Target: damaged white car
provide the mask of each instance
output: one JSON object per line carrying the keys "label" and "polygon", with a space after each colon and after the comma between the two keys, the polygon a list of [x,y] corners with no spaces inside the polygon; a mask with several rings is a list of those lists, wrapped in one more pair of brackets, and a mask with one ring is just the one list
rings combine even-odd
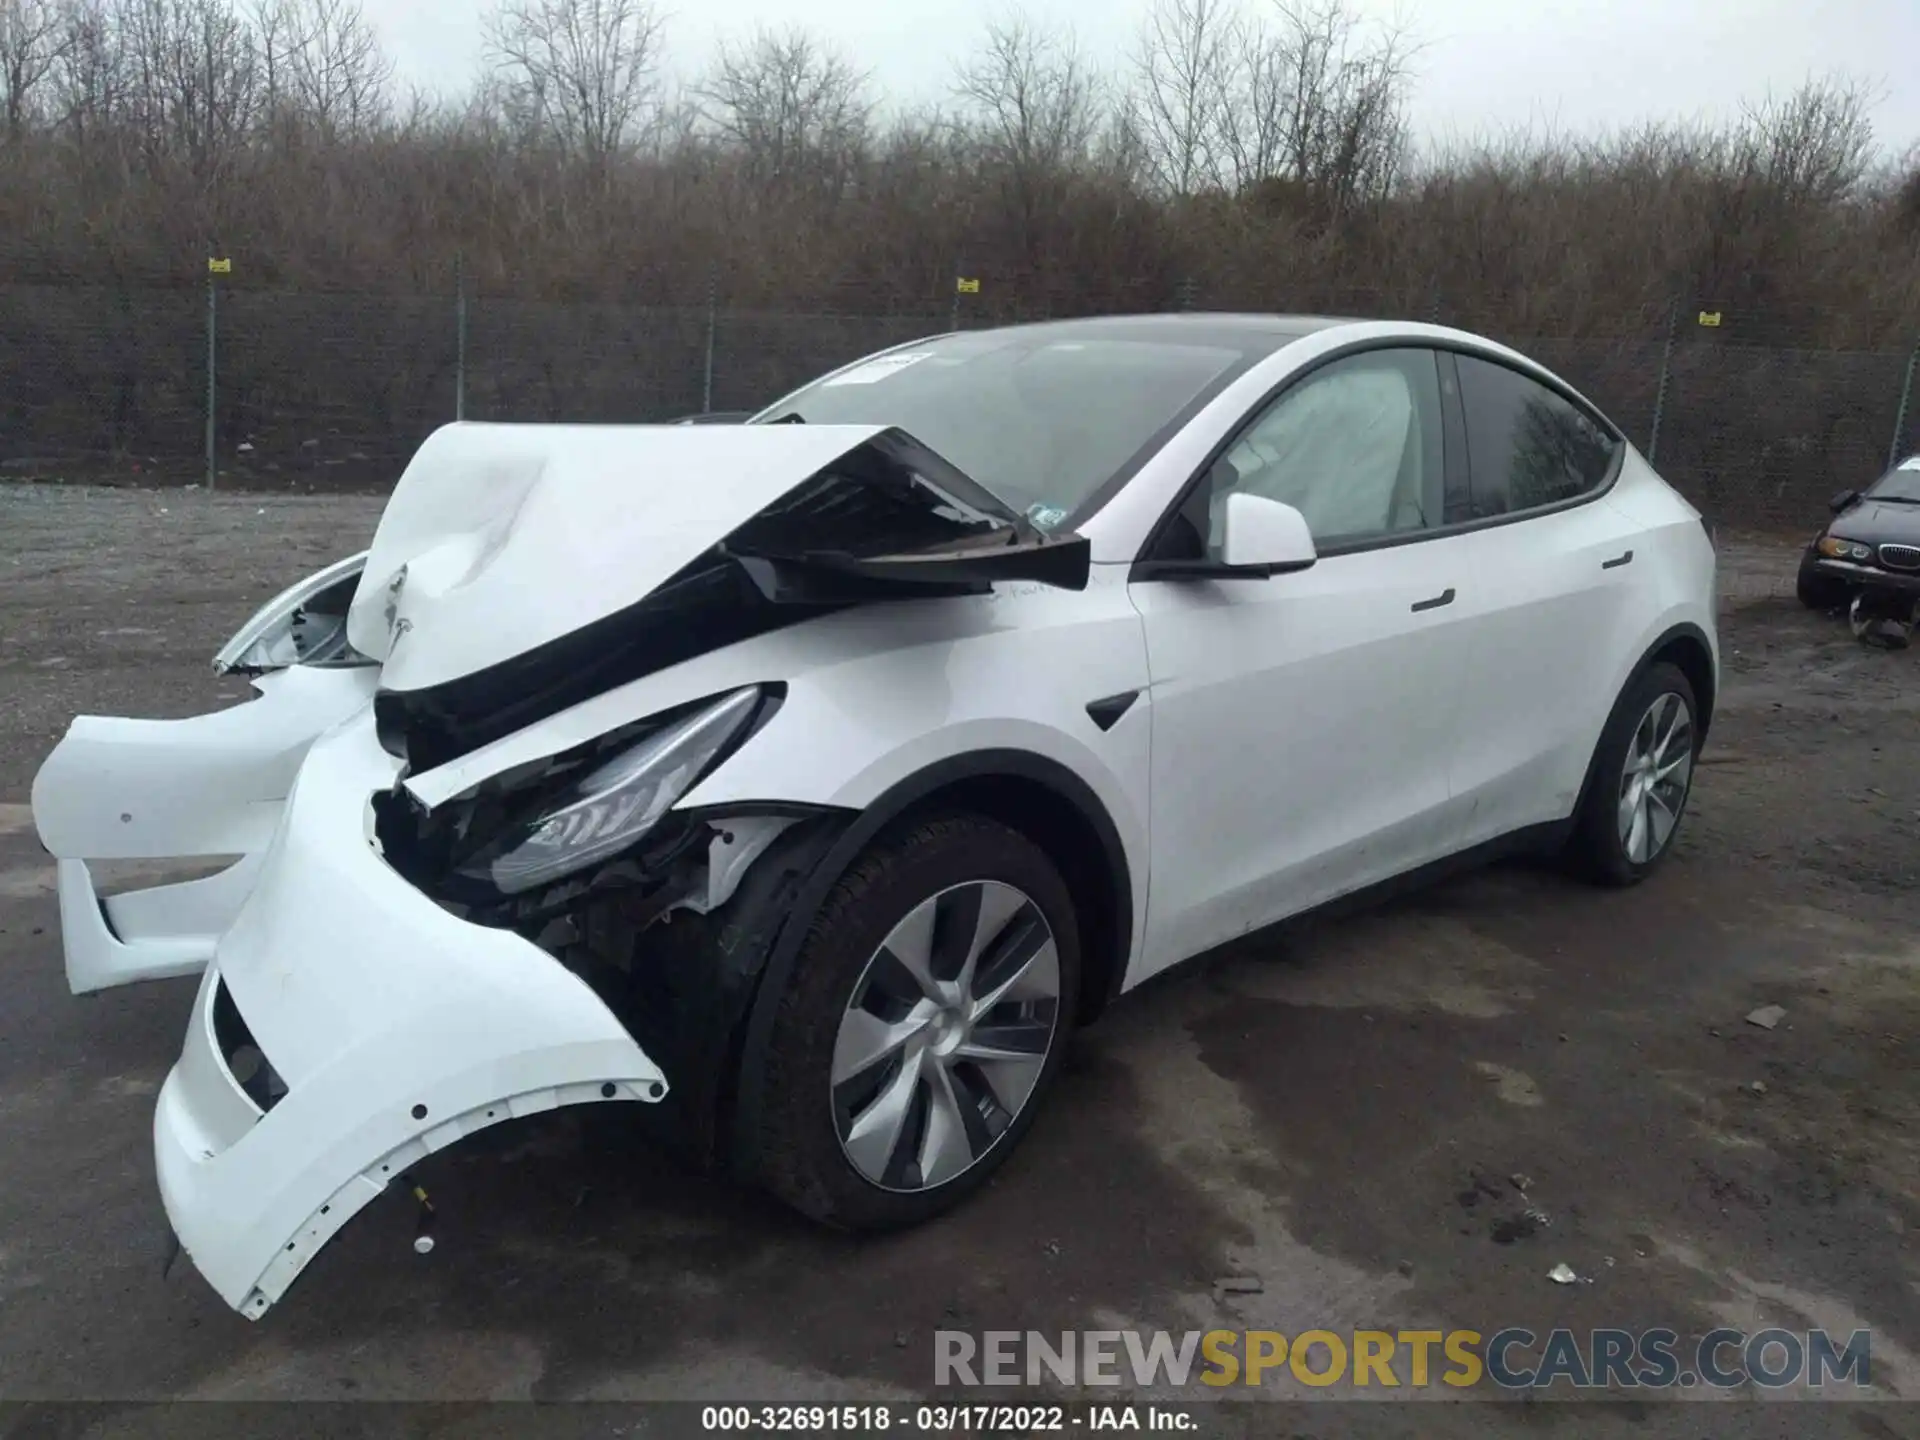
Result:
{"label": "damaged white car", "polygon": [[[78,719],[35,780],[34,816],[57,865],[68,976],[76,992],[204,970],[183,1052],[157,1102],[155,1160],[168,1221],[204,1277],[245,1316],[264,1314],[340,1227],[420,1157],[512,1115],[620,1100],[689,1156],[765,1186],[815,1218],[858,1229],[931,1217],[986,1180],[1033,1122],[1072,1028],[1151,974],[1245,932],[1396,877],[1522,844],[1562,848],[1613,884],[1644,877],[1671,849],[1717,689],[1713,549],[1698,516],[1589,402],[1521,355],[1464,333],[1414,324],[1192,315],[1068,322],[943,336],[854,363],[736,426],[450,426],[429,439],[398,482],[370,547],[265,606],[217,662],[254,675],[257,699],[195,720]],[[86,861],[139,856],[241,857],[210,879],[100,899]]]}

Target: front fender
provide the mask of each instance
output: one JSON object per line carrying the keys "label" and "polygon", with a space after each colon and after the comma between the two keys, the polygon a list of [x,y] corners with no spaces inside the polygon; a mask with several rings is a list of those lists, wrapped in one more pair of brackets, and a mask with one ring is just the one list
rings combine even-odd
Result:
{"label": "front fender", "polygon": [[[744,641],[615,688],[434,769],[407,777],[405,787],[430,809],[492,777],[578,746],[648,715],[744,685],[780,680],[786,693],[779,711],[676,805],[682,811],[784,804],[860,813],[904,781],[961,757],[989,753],[1030,755],[1058,768],[1090,792],[1114,829],[1129,877],[1147,874],[1147,802],[1153,705],[1142,625],[1126,590],[1125,567],[1096,567],[1085,592],[1065,592],[1036,584],[1000,586],[990,595],[855,608]],[[1122,972],[1129,975],[1146,925],[1147,885],[1131,884]],[[1093,719],[1088,705],[1134,696],[1107,729]]]}
{"label": "front fender", "polygon": [[[852,609],[735,644],[602,694],[404,782],[419,802],[431,809],[514,767],[544,759],[674,706],[749,684],[782,681],[787,691],[779,712],[677,803],[680,811],[775,802],[860,810],[900,781],[954,756],[981,751],[1024,751],[1058,764],[1088,786],[1111,816],[1133,874],[1144,873],[1152,705],[1145,643],[1139,616],[1126,593],[1124,567],[1097,567],[1086,592],[1065,592],[1038,585],[1000,587],[991,595]],[[1108,730],[1095,723],[1087,705],[1123,694],[1139,697]]]}

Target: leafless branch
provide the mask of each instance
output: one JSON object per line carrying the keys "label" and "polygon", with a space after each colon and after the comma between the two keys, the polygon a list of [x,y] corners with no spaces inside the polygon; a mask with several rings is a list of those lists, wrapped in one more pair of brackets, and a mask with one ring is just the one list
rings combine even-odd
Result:
{"label": "leafless branch", "polygon": [[648,0],[503,0],[483,23],[487,52],[502,85],[500,95],[519,125],[600,166],[631,143],[643,128],[655,99],[663,19]]}

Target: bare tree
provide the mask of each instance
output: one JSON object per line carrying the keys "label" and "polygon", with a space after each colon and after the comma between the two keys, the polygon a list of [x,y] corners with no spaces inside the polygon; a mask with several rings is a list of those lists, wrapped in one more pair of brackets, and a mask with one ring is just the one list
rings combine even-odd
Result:
{"label": "bare tree", "polygon": [[1098,126],[1100,101],[1098,81],[1071,35],[1043,32],[1018,17],[990,24],[976,58],[959,72],[957,91],[974,108],[983,126],[985,143],[998,159],[1024,173],[1062,168],[1084,157]]}
{"label": "bare tree", "polygon": [[1146,132],[1147,128],[1140,99],[1130,88],[1118,93],[1111,107],[1107,124],[1096,133],[1093,154],[1095,169],[1129,189],[1143,192],[1163,188]]}
{"label": "bare tree", "polygon": [[68,37],[64,13],[53,0],[0,0],[0,107],[4,112],[5,135],[16,145],[39,108],[49,80],[61,60]]}
{"label": "bare tree", "polygon": [[1920,144],[1911,145],[1889,168],[1891,178],[1881,202],[1890,209],[1892,219],[1897,227],[1920,235]]}
{"label": "bare tree", "polygon": [[[1217,58],[1220,94],[1213,150],[1220,179],[1239,192],[1267,182],[1284,182],[1311,198],[1318,209],[1333,215],[1386,193],[1405,163],[1408,144],[1403,112],[1413,48],[1405,29],[1395,25],[1376,30],[1363,25],[1348,0],[1275,0],[1270,16],[1216,27],[1225,32],[1216,47],[1198,45],[1197,0],[1161,0],[1177,18],[1184,8],[1189,18],[1189,48]],[[1198,68],[1190,65],[1184,71],[1168,66],[1176,97],[1181,76]]]}
{"label": "bare tree", "polygon": [[1735,165],[1746,175],[1766,183],[1787,203],[1821,206],[1837,204],[1853,194],[1870,171],[1874,158],[1874,135],[1869,112],[1876,97],[1864,85],[1839,77],[1810,80],[1783,101],[1771,98],[1745,109],[1745,121],[1736,143]]}
{"label": "bare tree", "polygon": [[[0,211],[5,279],[118,274],[130,288],[167,274],[209,233],[247,257],[247,276],[289,286],[445,285],[456,252],[479,283],[529,296],[700,295],[719,266],[732,304],[767,306],[832,287],[890,309],[916,309],[952,284],[954,261],[984,280],[977,315],[1168,304],[1185,278],[1215,301],[1264,309],[1366,288],[1381,309],[1448,317],[1508,333],[1575,336],[1662,332],[1674,300],[1726,310],[1718,342],[1908,348],[1920,326],[1920,159],[1869,170],[1868,94],[1837,80],[1763,102],[1732,124],[1653,125],[1591,141],[1561,132],[1476,140],[1406,173],[1401,103],[1413,50],[1349,0],[1159,0],[1115,98],[1068,38],[1009,21],[969,46],[950,110],[880,115],[848,57],[794,30],[740,34],[686,92],[655,87],[655,14],[607,0],[506,0],[481,86],[453,101],[385,100],[367,25],[376,0],[0,0]],[[47,330],[82,348],[117,333],[49,314]],[[298,323],[288,324],[289,365],[322,386]],[[134,357],[98,391],[140,405]],[[556,346],[572,343],[575,319],[555,311]],[[601,166],[565,163],[562,145]]]}
{"label": "bare tree", "polygon": [[1216,147],[1223,180],[1236,192],[1282,171],[1285,166],[1285,133],[1288,104],[1289,61],[1286,49],[1268,27],[1256,24],[1242,24],[1230,57]]}
{"label": "bare tree", "polygon": [[1404,161],[1407,143],[1403,110],[1411,47],[1403,30],[1394,27],[1370,38],[1345,0],[1279,0],[1278,63],[1280,67],[1282,156],[1292,177],[1302,182],[1336,213],[1387,192]]}
{"label": "bare tree", "polygon": [[251,26],[221,0],[124,0],[113,18],[123,50],[129,113],[150,163],[180,160],[203,185],[215,181],[244,146],[257,112],[259,95],[255,45]]}
{"label": "bare tree", "polygon": [[282,127],[311,127],[323,136],[361,133],[388,114],[393,67],[356,0],[263,0],[255,13],[265,105],[274,123]]}
{"label": "bare tree", "polygon": [[649,0],[502,0],[483,23],[487,54],[500,79],[517,122],[599,167],[635,139],[655,98],[663,20]]}
{"label": "bare tree", "polygon": [[1699,227],[1689,260],[1692,284],[1701,294],[1723,300],[1738,300],[1746,313],[1781,289],[1786,272],[1809,264],[1811,242],[1833,214],[1862,196],[1876,154],[1869,114],[1874,95],[1859,84],[1837,77],[1811,80],[1783,100],[1772,97],[1746,108],[1739,125],[1702,145]]}
{"label": "bare tree", "polygon": [[124,118],[129,86],[122,29],[108,0],[70,0],[63,17],[64,33],[52,78],[53,107],[57,121],[66,127],[79,150],[87,150],[93,141]]}
{"label": "bare tree", "polygon": [[958,72],[957,93],[972,114],[974,139],[1000,189],[1002,214],[1021,265],[1030,272],[1042,271],[1052,249],[1048,238],[1066,221],[1065,199],[1078,173],[1085,171],[1104,111],[1100,82],[1070,34],[1040,31],[1018,16],[990,24],[975,59]]}
{"label": "bare tree", "polygon": [[1144,19],[1132,56],[1135,87],[1129,112],[1132,132],[1144,152],[1160,188],[1183,196],[1216,181],[1224,131],[1232,122],[1227,112],[1242,28],[1223,0],[1156,0]]}
{"label": "bare tree", "polygon": [[865,93],[867,75],[796,27],[780,32],[761,30],[744,46],[722,43],[713,71],[698,91],[711,124],[745,156],[750,180],[778,185],[810,174],[840,180],[863,142],[872,105]]}

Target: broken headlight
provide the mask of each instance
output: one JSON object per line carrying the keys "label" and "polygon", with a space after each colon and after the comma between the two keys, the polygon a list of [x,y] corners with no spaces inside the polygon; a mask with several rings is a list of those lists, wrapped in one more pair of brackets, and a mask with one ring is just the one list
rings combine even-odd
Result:
{"label": "broken headlight", "polygon": [[353,648],[347,636],[347,616],[365,565],[366,551],[319,570],[263,604],[218,652],[212,664],[217,673],[253,674],[283,669],[295,665],[365,665],[375,663]]}
{"label": "broken headlight", "polygon": [[747,728],[761,708],[762,690],[749,686],[731,693],[649,734],[574,781],[553,802],[476,856],[464,869],[470,874],[483,873],[502,894],[515,895],[541,887],[622,852],[645,835]]}

